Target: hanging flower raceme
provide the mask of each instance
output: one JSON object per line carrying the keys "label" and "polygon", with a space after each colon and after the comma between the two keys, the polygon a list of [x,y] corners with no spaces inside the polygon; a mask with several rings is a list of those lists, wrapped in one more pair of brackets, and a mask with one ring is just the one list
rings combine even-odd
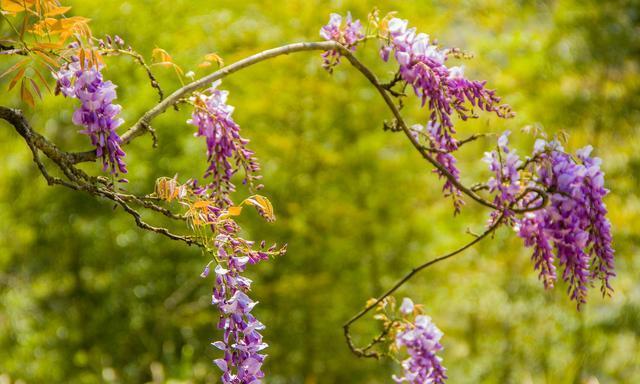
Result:
{"label": "hanging flower raceme", "polygon": [[[215,205],[213,201],[200,200],[193,203],[182,202],[190,208],[186,215],[187,221],[198,237],[205,240],[207,247],[214,256],[204,269],[201,276],[206,277],[211,273],[210,264],[217,264],[214,269],[215,281],[212,296],[212,304],[218,308],[220,316],[217,326],[222,332],[222,339],[211,344],[223,352],[223,357],[217,359],[213,362],[222,370],[221,381],[225,383],[243,384],[247,383],[259,383],[264,376],[261,367],[266,357],[261,351],[267,347],[260,332],[266,327],[250,313],[257,303],[248,296],[252,281],[243,275],[247,265],[254,264],[272,257],[283,255],[286,251],[286,245],[278,249],[274,245],[267,249],[263,240],[257,250],[253,241],[246,240],[239,236],[240,226],[231,218],[240,214],[243,205],[253,205],[263,217],[269,221],[275,220],[271,205],[267,199],[258,194],[245,200],[241,205],[223,209]],[[211,234],[206,233],[211,228]]]}
{"label": "hanging flower raceme", "polygon": [[405,348],[409,356],[401,363],[403,371],[402,376],[393,376],[394,381],[398,383],[406,382],[413,384],[442,384],[447,380],[446,369],[442,365],[442,359],[437,355],[443,348],[440,342],[443,334],[432,321],[430,317],[422,314],[409,298],[405,298],[400,307],[400,311],[404,318],[400,325],[395,337],[395,348],[400,349]]}
{"label": "hanging flower raceme", "polygon": [[116,87],[111,81],[104,81],[101,71],[102,64],[91,65],[87,63],[82,64],[76,59],[72,62],[67,64],[54,74],[57,81],[56,88],[56,93],[61,93],[67,97],[76,98],[81,101],[81,106],[74,111],[72,119],[75,124],[86,128],[80,132],[89,136],[92,143],[96,148],[96,156],[102,159],[104,171],[108,169],[113,175],[128,173],[123,159],[125,154],[120,145],[121,139],[116,130],[124,121],[118,117],[122,106],[113,103],[117,96],[115,91]]}
{"label": "hanging flower raceme", "polygon": [[[465,78],[463,66],[447,67],[445,63],[449,54],[457,51],[451,50],[443,50],[424,33],[417,33],[415,28],[408,28],[408,21],[392,17],[386,24],[386,33],[380,53],[383,60],[388,61],[392,54],[399,66],[399,78],[411,87],[421,100],[422,106],[427,105],[430,111],[428,129],[433,145],[438,150],[437,159],[457,180],[460,173],[455,166],[456,161],[451,153],[457,149],[458,145],[451,115],[456,114],[463,120],[477,116],[473,108],[493,112],[502,117],[508,117],[512,115],[508,106],[498,104],[500,99],[493,90],[486,89],[484,81],[473,81]],[[460,193],[448,179],[443,187],[445,194],[453,196],[457,213],[462,203],[459,197]],[[435,171],[441,176],[445,176],[440,170]]]}
{"label": "hanging flower raceme", "polygon": [[[335,41],[341,44],[346,48],[354,52],[357,45],[360,41],[364,40],[365,36],[362,30],[362,26],[359,20],[352,21],[351,13],[347,13],[343,24],[343,18],[340,14],[331,13],[329,23],[320,29],[320,36],[329,41]],[[329,73],[333,73],[333,68],[340,63],[341,54],[339,50],[334,49],[322,53],[323,61],[323,66]]]}
{"label": "hanging flower raceme", "polygon": [[[499,140],[497,151],[486,154],[485,158],[494,174],[488,184],[490,192],[495,193],[494,203],[516,229],[528,247],[533,247],[532,262],[546,288],[552,288],[557,278],[555,260],[562,269],[562,278],[568,285],[570,299],[577,301],[578,307],[586,302],[588,288],[596,280],[600,280],[602,294],[611,294],[610,280],[614,275],[614,252],[612,247],[611,226],[606,216],[607,211],[603,199],[608,192],[604,187],[604,175],[600,168],[601,159],[590,157],[591,147],[579,150],[574,157],[566,153],[558,141],[537,140],[533,155],[524,163],[520,161],[514,151],[509,149],[507,135],[502,135]],[[513,214],[513,208],[526,209],[533,207],[541,207],[525,214],[521,219]],[[536,192],[526,192],[535,188],[544,190],[548,196],[548,205],[541,206],[543,200]],[[527,174],[527,180],[522,180],[521,171]],[[494,212],[491,222],[495,222],[498,212]]]}
{"label": "hanging flower raceme", "polygon": [[226,206],[232,204],[228,193],[235,191],[235,185],[230,181],[232,177],[240,167],[246,172],[242,183],[249,183],[253,189],[260,189],[262,185],[254,186],[253,181],[261,179],[258,174],[260,167],[253,151],[249,150],[246,145],[250,141],[240,136],[240,128],[232,117],[234,107],[227,104],[228,91],[220,90],[216,87],[221,83],[219,79],[206,91],[193,97],[192,101],[195,107],[191,119],[187,122],[199,128],[194,136],[201,136],[205,138],[207,147],[207,157],[210,164],[205,173],[204,178],[211,177],[211,181],[199,190],[203,192],[209,192],[217,201]]}
{"label": "hanging flower raceme", "polygon": [[441,50],[436,43],[431,41],[429,35],[422,33],[416,33],[416,28],[408,28],[408,22],[397,18],[393,18],[388,21],[388,37],[381,50],[381,56],[386,62],[392,53],[399,66],[399,74],[402,79],[413,88],[414,92],[421,100],[423,106],[428,105],[430,111],[429,120],[436,125],[438,139],[447,150],[457,150],[457,142],[453,136],[455,132],[451,118],[454,111],[463,120],[472,117],[476,117],[472,107],[477,107],[482,110],[494,112],[501,117],[508,117],[510,113],[508,106],[498,104],[500,99],[493,90],[485,89],[485,81],[474,81],[464,78],[464,68],[461,66],[448,68],[445,64],[449,53],[454,51]]}
{"label": "hanging flower raceme", "polygon": [[[250,313],[257,303],[250,299],[247,294],[251,286],[251,280],[241,275],[249,262],[257,262],[245,254],[242,242],[237,237],[238,227],[233,223],[225,223],[214,241],[215,251],[220,262],[215,269],[215,282],[212,298],[212,304],[217,306],[220,313],[220,318],[217,327],[223,331],[222,339],[211,344],[223,352],[223,357],[215,360],[215,364],[222,370],[222,383],[252,383],[257,382],[264,377],[261,367],[266,356],[260,352],[268,346],[263,341],[260,331],[264,329],[264,325]],[[269,258],[263,252],[264,258]]]}

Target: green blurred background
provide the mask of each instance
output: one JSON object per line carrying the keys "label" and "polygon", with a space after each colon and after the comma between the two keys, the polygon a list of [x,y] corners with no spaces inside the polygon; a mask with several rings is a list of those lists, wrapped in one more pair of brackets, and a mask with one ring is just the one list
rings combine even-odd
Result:
{"label": "green blurred background", "polygon": [[[513,131],[512,140],[522,153],[530,150],[533,138],[519,130],[528,125],[570,134],[570,150],[592,143],[603,160],[611,195],[607,199],[614,230],[618,276],[614,281],[615,297],[603,300],[594,288],[585,309],[579,313],[565,295],[565,284],[545,292],[531,265],[529,252],[514,233],[502,228],[492,240],[420,274],[399,292],[421,303],[445,333],[443,358],[452,383],[640,383],[640,201],[637,191],[640,185],[640,1],[400,1],[378,0],[330,1],[76,1],[70,1],[74,14],[90,17],[94,34],[118,34],[148,58],[156,45],[167,50],[178,64],[200,76],[207,72],[196,67],[205,53],[217,52],[229,63],[260,50],[292,42],[319,40],[318,31],[332,12],[350,12],[362,20],[375,5],[384,13],[392,10],[444,44],[473,52],[476,58],[465,63],[469,77],[487,79],[519,114],[507,122],[488,116],[457,125],[461,137],[476,132]],[[250,238],[290,243],[287,256],[252,268],[248,273],[255,281],[253,296],[262,303],[254,310],[267,326],[267,383],[388,383],[397,366],[393,362],[362,360],[351,355],[342,339],[341,324],[413,266],[470,240],[466,230],[481,232],[489,212],[470,201],[459,216],[453,219],[451,202],[440,195],[441,184],[403,136],[382,131],[382,122],[391,116],[373,89],[349,65],[341,65],[332,76],[321,70],[319,52],[295,54],[257,65],[224,80],[236,118],[263,163],[265,194],[273,201],[279,221],[268,225],[252,212],[240,218]],[[217,337],[215,309],[209,305],[212,280],[198,278],[206,261],[199,251],[137,229],[130,217],[106,202],[58,187],[48,187],[34,165],[26,145],[6,123],[0,124],[0,383],[215,383],[219,372],[210,362],[218,355],[208,344]],[[192,137],[193,127],[186,125],[187,108],[162,115],[154,124],[159,136],[159,149],[153,150],[148,136],[127,147],[131,191],[148,194],[159,176],[199,177],[206,168],[204,141]],[[34,111],[24,107],[3,82],[0,105],[23,107],[35,127],[67,150],[86,150],[89,141],[69,122],[74,102],[50,96]],[[117,84],[125,120],[132,122],[157,100],[142,71],[125,58],[110,59],[105,74]],[[487,138],[465,147],[459,155],[465,183],[485,180],[489,175],[480,159],[496,138]],[[357,54],[383,78],[389,78],[393,67],[379,62],[376,43],[367,43]],[[378,327],[370,317],[354,328],[362,344]],[[155,68],[167,92],[180,84],[169,69]],[[410,123],[425,123],[425,113],[411,103],[403,110]],[[84,168],[98,174],[96,164],[86,164]],[[0,33],[6,36],[9,27],[2,23]],[[0,71],[12,64],[3,59]]]}

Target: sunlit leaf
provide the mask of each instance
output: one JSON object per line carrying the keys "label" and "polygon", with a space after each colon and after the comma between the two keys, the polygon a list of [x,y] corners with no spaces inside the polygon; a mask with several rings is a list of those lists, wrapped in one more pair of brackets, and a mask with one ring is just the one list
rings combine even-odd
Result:
{"label": "sunlit leaf", "polygon": [[69,11],[72,8],[69,6],[58,6],[60,7],[55,7],[46,12],[44,15],[45,16],[49,17],[54,16],[61,15]]}
{"label": "sunlit leaf", "polygon": [[172,63],[173,61],[171,56],[168,52],[163,49],[157,47],[153,49],[152,54],[152,62],[157,63]]}
{"label": "sunlit leaf", "polygon": [[243,204],[247,204],[256,207],[261,216],[263,216],[268,222],[275,221],[275,216],[272,204],[266,197],[259,195],[254,195],[244,200]]}
{"label": "sunlit leaf", "polygon": [[84,49],[82,48],[80,48],[79,53],[79,60],[80,66],[83,70],[85,68],[86,62],[86,54]]}
{"label": "sunlit leaf", "polygon": [[60,42],[52,42],[54,43],[46,42],[39,42],[35,44],[34,47],[44,49],[57,49],[62,48],[63,44]]}
{"label": "sunlit leaf", "polygon": [[42,84],[46,87],[49,92],[49,93],[53,93],[53,92],[47,81],[38,68],[33,67],[34,72],[35,72]]}
{"label": "sunlit leaf", "polygon": [[47,36],[58,35],[62,43],[75,34],[79,34],[87,38],[91,38],[91,31],[88,25],[90,19],[79,16],[75,16],[59,19],[48,17],[33,25],[29,32],[42,36],[49,35]]}
{"label": "sunlit leaf", "polygon": [[228,208],[227,213],[230,216],[238,216],[240,215],[242,211],[242,207],[238,206],[232,206]]}
{"label": "sunlit leaf", "polygon": [[28,78],[30,83],[31,83],[32,88],[36,93],[40,99],[41,101],[43,98],[43,97],[39,87],[36,83],[32,78]]}
{"label": "sunlit leaf", "polygon": [[26,58],[28,59],[24,59],[18,62],[9,68],[4,72],[1,75],[0,73],[0,78],[1,78],[9,74],[26,64],[30,59]]}
{"label": "sunlit leaf", "polygon": [[225,66],[224,65],[224,60],[216,53],[210,53],[206,55],[205,54],[204,60],[209,62],[216,63],[217,63],[219,67]]}
{"label": "sunlit leaf", "polygon": [[5,12],[10,14],[14,14],[25,11],[25,5],[22,4],[17,1],[13,0],[0,0],[0,9]]}
{"label": "sunlit leaf", "polygon": [[50,65],[54,68],[58,68],[59,67],[59,63],[54,59],[50,56],[47,53],[36,50],[32,51],[40,58]]}
{"label": "sunlit leaf", "polygon": [[22,79],[25,73],[27,67],[22,67],[16,74],[10,82],[8,90],[9,90],[13,89],[16,84]]}
{"label": "sunlit leaf", "polygon": [[201,201],[197,201],[192,205],[196,208],[200,208],[199,209],[208,207],[212,205],[216,205],[210,201],[204,200],[199,200]]}
{"label": "sunlit leaf", "polygon": [[27,83],[24,78],[21,83],[21,99],[29,105],[29,106],[34,107],[35,105],[35,101],[32,94],[29,90],[28,87]]}

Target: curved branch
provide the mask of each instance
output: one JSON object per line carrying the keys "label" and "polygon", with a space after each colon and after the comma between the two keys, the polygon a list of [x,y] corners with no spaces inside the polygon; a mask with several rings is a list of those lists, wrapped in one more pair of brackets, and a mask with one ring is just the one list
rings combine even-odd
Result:
{"label": "curved branch", "polygon": [[142,220],[140,213],[127,204],[122,198],[116,195],[108,197],[113,200],[118,204],[128,213],[133,216],[137,226],[143,229],[151,231],[156,233],[161,234],[173,240],[183,241],[188,245],[196,245],[204,248],[204,245],[198,241],[195,236],[187,235],[178,235],[171,232],[167,229],[162,227],[156,227],[149,224]]}
{"label": "curved branch", "polygon": [[[472,190],[464,185],[430,154],[429,150],[420,144],[416,138],[411,134],[410,130],[384,85],[379,82],[376,76],[345,47],[334,41],[295,43],[263,51],[248,57],[181,87],[148,111],[121,136],[123,144],[127,144],[132,140],[150,130],[150,124],[153,119],[181,100],[184,96],[242,69],[272,58],[290,53],[308,51],[316,51],[339,50],[358,71],[377,89],[403,131],[420,154],[429,162],[459,190],[482,205],[494,209],[499,209],[496,205],[478,195]],[[95,151],[90,151],[71,154],[74,162],[95,161]]]}
{"label": "curved branch", "polygon": [[311,42],[295,43],[263,51],[248,57],[223,68],[188,84],[178,89],[143,115],[133,126],[122,135],[122,140],[124,144],[129,143],[132,139],[145,133],[148,128],[150,123],[156,116],[160,115],[186,95],[206,86],[212,82],[227,76],[242,69],[274,57],[285,55],[296,52],[338,49],[340,44],[332,41],[325,41],[323,42]]}
{"label": "curved branch", "polygon": [[[260,52],[232,64],[201,78],[183,86],[161,101],[141,116],[138,121],[129,128],[121,137],[123,145],[128,143],[132,140],[150,130],[150,124],[153,119],[164,112],[172,106],[180,102],[183,97],[195,91],[208,85],[215,80],[221,79],[233,73],[250,66],[275,57],[301,51],[322,51],[334,49],[340,49],[339,43],[331,41],[324,41],[322,42],[307,42],[290,44]],[[96,161],[96,156],[95,151],[87,151],[71,154],[75,163]]]}

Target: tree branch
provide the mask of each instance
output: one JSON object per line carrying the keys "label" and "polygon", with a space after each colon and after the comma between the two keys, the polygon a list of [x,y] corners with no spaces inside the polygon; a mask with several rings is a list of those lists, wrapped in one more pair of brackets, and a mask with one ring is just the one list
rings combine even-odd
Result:
{"label": "tree branch", "polygon": [[[183,216],[178,215],[167,209],[133,195],[121,194],[113,190],[98,186],[101,182],[100,178],[91,177],[73,166],[74,155],[63,151],[31,128],[29,123],[20,110],[0,106],[0,118],[12,125],[23,138],[32,152],[34,161],[49,185],[57,184],[72,189],[86,192],[97,197],[103,197],[114,201],[133,217],[136,223],[140,228],[163,235],[173,240],[182,241],[189,245],[205,246],[193,236],[189,236],[174,234],[165,228],[153,226],[143,221],[140,213],[130,206],[126,201],[132,201],[146,208],[159,212],[168,217],[179,220],[185,220]],[[50,175],[40,158],[40,151],[55,163],[65,175],[69,181]]]}
{"label": "tree branch", "polygon": [[[151,121],[171,107],[184,100],[184,97],[199,89],[242,69],[272,58],[296,52],[337,50],[374,86],[395,118],[395,126],[400,128],[423,158],[430,163],[460,191],[482,205],[497,210],[507,209],[513,212],[521,213],[539,209],[545,206],[548,198],[545,191],[534,188],[526,188],[509,208],[501,208],[475,193],[479,188],[465,186],[431,155],[431,149],[422,145],[408,126],[392,98],[395,94],[391,89],[392,84],[381,84],[375,75],[345,47],[334,41],[323,41],[291,44],[263,51],[248,57],[181,87],[143,114],[121,137],[124,145],[147,132],[152,132]],[[184,220],[183,216],[177,215],[167,209],[133,195],[119,193],[109,187],[100,187],[98,178],[89,176],[74,166],[76,163],[96,161],[96,151],[69,153],[61,150],[43,136],[33,130],[26,119],[20,111],[0,106],[0,118],[8,121],[25,140],[32,152],[34,161],[49,184],[58,184],[77,190],[83,190],[95,196],[100,196],[110,199],[119,205],[132,216],[139,227],[191,245],[205,246],[194,237],[174,234],[165,228],[155,227],[143,221],[140,214],[126,202],[131,201],[162,214],[173,219]],[[350,333],[350,326],[361,318],[415,275],[430,266],[459,254],[484,239],[500,225],[505,216],[503,211],[496,221],[483,233],[475,237],[472,241],[449,253],[429,261],[414,268],[372,303],[359,312],[343,325],[344,332],[347,343],[352,352],[361,357],[379,357],[379,353],[368,351],[381,340],[388,330],[379,336],[366,348],[357,348],[353,343]],[[67,181],[50,175],[39,157],[39,150],[56,164],[69,180]],[[529,202],[541,201],[536,207],[512,208],[515,204],[521,202],[530,192],[538,195]],[[142,60],[141,64],[147,68],[153,87],[158,84]],[[463,144],[477,139],[481,135],[474,135],[460,142]]]}

